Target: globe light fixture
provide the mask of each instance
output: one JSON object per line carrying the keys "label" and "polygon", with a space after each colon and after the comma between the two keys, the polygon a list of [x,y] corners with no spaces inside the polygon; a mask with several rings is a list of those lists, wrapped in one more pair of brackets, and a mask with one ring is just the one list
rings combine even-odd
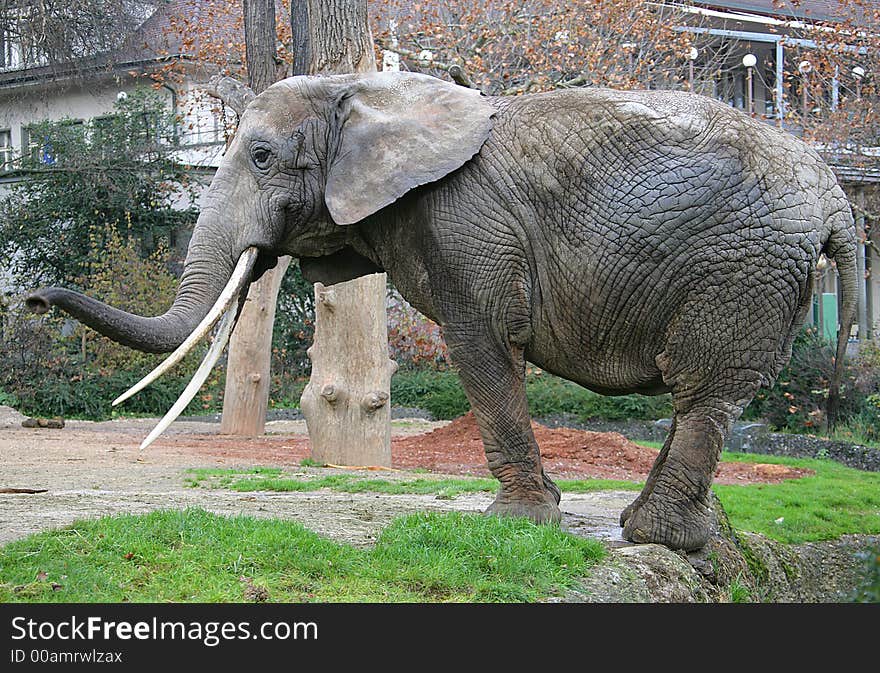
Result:
{"label": "globe light fixture", "polygon": [[743,66],[750,68],[755,66],[757,62],[757,57],[753,54],[750,53],[743,56],[742,61]]}
{"label": "globe light fixture", "polygon": [[689,51],[688,57],[690,61],[694,61],[698,58],[699,54],[699,50],[695,47],[691,47]]}
{"label": "globe light fixture", "polygon": [[804,60],[798,65],[798,69],[800,73],[805,74],[809,73],[812,69],[812,64],[808,61]]}
{"label": "globe light fixture", "polygon": [[860,80],[864,78],[866,74],[866,70],[862,67],[857,65],[852,68],[852,73],[855,78]]}

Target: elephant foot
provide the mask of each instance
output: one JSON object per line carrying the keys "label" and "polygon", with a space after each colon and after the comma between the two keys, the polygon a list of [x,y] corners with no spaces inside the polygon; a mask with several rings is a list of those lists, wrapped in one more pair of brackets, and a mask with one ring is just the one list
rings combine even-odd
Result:
{"label": "elephant foot", "polygon": [[655,490],[641,505],[638,499],[623,511],[621,518],[624,538],[635,543],[655,543],[677,550],[694,551],[703,547],[708,541],[710,530],[710,509],[704,500],[695,500],[658,494]]}
{"label": "elephant foot", "polygon": [[526,517],[539,524],[555,524],[561,521],[561,513],[558,505],[559,493],[558,488],[554,491],[548,489],[542,494],[531,497],[526,497],[520,494],[515,495],[501,490],[495,500],[484,513],[490,515],[512,517]]}
{"label": "elephant foot", "polygon": [[544,486],[553,496],[555,500],[556,504],[559,504],[561,497],[561,492],[559,488],[542,470],[542,477]]}
{"label": "elephant foot", "polygon": [[641,495],[629,505],[621,512],[619,520],[619,526],[624,527],[635,511],[641,506],[644,499]]}

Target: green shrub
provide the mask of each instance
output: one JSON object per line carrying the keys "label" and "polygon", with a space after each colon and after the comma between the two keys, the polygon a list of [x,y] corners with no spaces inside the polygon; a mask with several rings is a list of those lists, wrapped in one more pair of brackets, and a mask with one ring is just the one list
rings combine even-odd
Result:
{"label": "green shrub", "polygon": [[175,154],[175,113],[169,110],[161,95],[146,86],[115,102],[113,113],[84,123],[73,120],[43,121],[30,127],[30,140],[40,146],[36,151],[23,153],[10,168],[26,179],[12,182],[0,199],[0,266],[21,283],[69,285],[86,273],[93,235],[114,230],[135,237],[145,253],[153,250],[153,241],[169,237],[170,231],[192,225],[197,216],[194,208],[180,209],[181,196],[195,204],[195,182]]}
{"label": "green shrub", "polygon": [[[163,356],[142,353],[115,343],[59,313],[38,317],[28,313],[20,306],[13,310],[8,307],[0,313],[0,387],[22,413],[34,416],[58,416],[102,420],[112,417],[111,401],[141,378],[161,361]],[[171,305],[178,282],[168,268],[168,251],[161,246],[145,260],[139,256],[137,241],[124,237],[114,228],[99,231],[94,231],[90,239],[91,246],[87,259],[87,275],[80,280],[83,291],[127,311],[143,314],[155,313],[156,307]],[[179,365],[161,379],[125,403],[120,409],[123,413],[164,414],[180,394],[201,358],[204,350],[197,348]],[[217,411],[222,395],[222,372],[215,372],[187,409],[191,412]]]}
{"label": "green shrub", "polygon": [[672,412],[670,395],[646,396],[634,394],[621,396],[605,396],[588,390],[577,384],[540,371],[533,371],[527,378],[527,393],[529,401],[530,411],[533,417],[541,417],[564,413],[574,415],[583,420],[595,419],[610,420],[653,420],[670,416]]}
{"label": "green shrub", "polygon": [[[531,415],[537,418],[559,414],[571,414],[582,420],[595,419],[611,420],[644,419],[651,420],[669,416],[672,412],[670,397],[666,395],[651,397],[632,395],[616,397],[603,396],[588,390],[577,384],[543,372],[533,371],[527,375],[527,392]],[[400,371],[392,378],[391,395],[394,405],[423,408],[439,419],[452,419],[465,413],[471,408],[456,373],[452,370],[409,369]]]}
{"label": "green shrub", "polygon": [[298,385],[298,380],[308,376],[311,370],[311,363],[306,352],[313,342],[315,314],[313,285],[303,278],[298,262],[291,262],[282,280],[278,295],[272,342],[272,355],[271,366],[273,381],[273,390],[270,396],[271,402],[274,406],[282,406],[284,401],[296,396],[297,404],[303,386]]}
{"label": "green shrub", "polygon": [[875,444],[880,443],[880,395],[873,394],[866,397],[861,411],[835,426],[830,436],[834,439],[861,444]]}
{"label": "green shrub", "polygon": [[[825,414],[829,385],[834,367],[835,345],[819,337],[813,329],[807,328],[794,340],[791,361],[783,368],[773,388],[760,390],[744,414],[744,418],[765,420],[775,430],[804,433],[822,431],[828,423]],[[854,423],[865,428],[875,425],[880,413],[876,404],[868,401],[880,391],[880,351],[875,345],[865,344],[857,357],[846,359],[842,378],[839,420],[842,424]],[[870,432],[877,433],[876,427]]]}
{"label": "green shrub", "polygon": [[428,411],[437,419],[452,419],[467,413],[471,408],[455,371],[449,370],[415,369],[401,369],[391,379],[391,397],[393,404],[397,406],[422,408]]}

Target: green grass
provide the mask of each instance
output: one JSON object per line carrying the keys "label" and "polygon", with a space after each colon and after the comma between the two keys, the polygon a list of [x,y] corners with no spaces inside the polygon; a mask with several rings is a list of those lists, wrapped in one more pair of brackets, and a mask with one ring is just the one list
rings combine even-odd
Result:
{"label": "green grass", "polygon": [[[355,474],[303,475],[281,478],[281,469],[259,467],[245,470],[208,468],[187,470],[186,485],[194,487],[223,488],[241,492],[265,491],[288,492],[310,492],[326,488],[334,491],[352,493],[372,492],[387,494],[436,494],[438,498],[452,498],[465,493],[483,492],[494,493],[499,487],[496,479],[469,477],[429,477],[389,479],[377,479]],[[605,490],[639,490],[643,484],[637,482],[602,479],[562,480],[556,482],[564,492],[583,493]]]}
{"label": "green grass", "polygon": [[244,476],[257,476],[267,478],[278,477],[283,471],[279,468],[256,467],[245,469],[205,468],[187,470],[184,484],[191,487],[203,486],[208,482],[212,485],[219,488],[229,488],[235,482],[239,480]]}
{"label": "green grass", "polygon": [[753,602],[752,596],[747,586],[745,586],[740,580],[739,576],[731,581],[728,587],[728,600],[732,603],[749,603]]}
{"label": "green grass", "polygon": [[738,529],[757,532],[785,543],[798,543],[832,539],[851,533],[880,534],[880,473],[858,471],[829,460],[784,458],[764,455],[725,453],[722,458],[742,462],[780,464],[814,470],[814,475],[777,484],[717,485],[713,486],[730,518],[732,525]]}
{"label": "green grass", "polygon": [[452,498],[463,493],[482,492],[494,492],[497,488],[497,481],[486,479],[446,479],[420,478],[412,480],[392,480],[364,478],[351,475],[332,475],[309,480],[297,479],[243,479],[231,484],[229,489],[242,492],[259,491],[311,491],[327,488],[337,491],[351,493],[373,492],[387,494],[435,494],[439,497]]}
{"label": "green grass", "polygon": [[[799,543],[833,539],[845,534],[880,534],[880,473],[859,471],[829,460],[804,459],[724,452],[721,459],[734,462],[779,464],[812,470],[815,474],[777,484],[713,485],[735,529],[757,532],[784,543]],[[227,488],[238,491],[314,491],[324,488],[344,492],[373,492],[389,494],[436,494],[438,498],[453,498],[460,494],[479,492],[493,493],[498,489],[495,479],[460,477],[431,477],[378,479],[352,474],[282,476],[281,471],[273,468],[255,468],[251,470],[194,470],[186,481],[192,485]],[[558,484],[563,493],[583,493],[604,490],[640,490],[642,484],[636,482],[596,479],[582,480],[560,480]]]}
{"label": "green grass", "polygon": [[123,515],[78,522],[68,528],[36,534],[0,548],[0,602],[241,602],[254,599],[254,589],[264,593],[264,600],[283,602],[529,602],[556,594],[577,581],[605,553],[601,543],[567,534],[554,526],[537,526],[525,520],[454,513],[417,514],[399,518],[382,531],[374,548],[360,549],[326,540],[296,522],[213,515],[197,508],[183,511],[159,511],[144,515]]}

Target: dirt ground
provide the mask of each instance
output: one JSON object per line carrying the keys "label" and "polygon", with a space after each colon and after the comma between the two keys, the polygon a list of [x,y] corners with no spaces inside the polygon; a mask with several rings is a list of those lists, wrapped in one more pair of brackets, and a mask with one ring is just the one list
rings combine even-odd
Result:
{"label": "dirt ground", "polygon": [[[482,511],[492,502],[491,494],[471,494],[443,500],[431,495],[348,494],[323,491],[304,493],[246,493],[185,487],[186,469],[205,467],[237,468],[253,466],[279,466],[296,473],[332,468],[301,468],[298,463],[309,454],[307,431],[303,421],[275,421],[268,424],[266,437],[247,439],[219,436],[217,423],[177,421],[163,437],[143,452],[137,447],[155,423],[155,419],[123,419],[105,422],[68,421],[63,429],[22,428],[23,415],[0,406],[0,489],[46,489],[40,493],[0,493],[0,543],[81,519],[117,513],[140,513],[162,508],[196,506],[221,514],[239,514],[296,519],[321,535],[358,545],[368,545],[391,519],[405,513],[430,510]],[[634,444],[619,435],[534,426],[548,473],[555,478],[585,478],[644,479],[657,452]],[[414,419],[393,421],[392,459],[395,470],[421,469],[450,474],[486,475],[485,459],[474,419],[470,414],[450,423]],[[632,492],[608,491],[588,494],[564,494],[561,505],[564,515],[563,526],[573,532],[622,543],[616,517],[635,496]],[[722,464],[715,480],[721,483],[766,482],[801,476],[803,472],[771,465]],[[403,473],[391,471],[382,473],[390,478]]]}

